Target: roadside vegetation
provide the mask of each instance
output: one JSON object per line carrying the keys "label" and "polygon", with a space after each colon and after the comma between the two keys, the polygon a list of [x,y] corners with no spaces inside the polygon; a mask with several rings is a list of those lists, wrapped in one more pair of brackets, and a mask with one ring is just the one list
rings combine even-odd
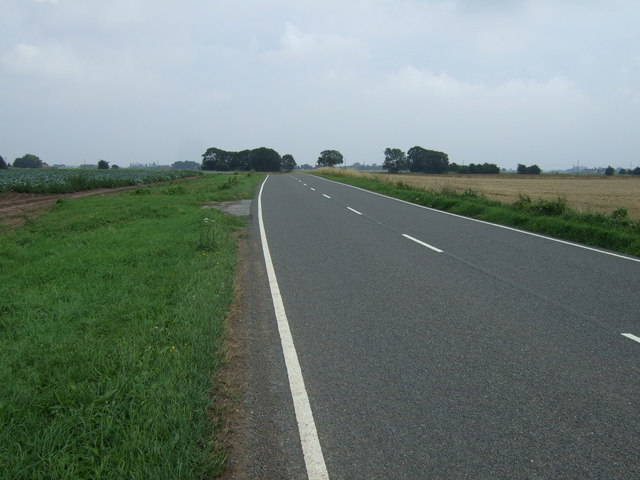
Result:
{"label": "roadside vegetation", "polygon": [[183,479],[210,478],[220,472],[225,456],[217,423],[215,371],[225,355],[221,348],[225,317],[234,293],[235,239],[247,221],[201,205],[250,197],[264,175],[250,173],[237,175],[209,175],[110,195],[58,201],[52,211],[0,236],[0,369],[0,468],[4,479],[67,479],[160,478]]}
{"label": "roadside vegetation", "polygon": [[566,198],[558,196],[554,199],[534,199],[522,193],[514,203],[508,204],[489,199],[483,195],[472,190],[459,193],[444,188],[439,190],[413,187],[400,180],[394,182],[386,181],[381,177],[342,170],[327,168],[313,172],[324,177],[387,195],[421,205],[470,217],[552,236],[633,255],[640,256],[640,221],[630,218],[626,208],[620,207],[607,214],[603,213],[581,212],[569,208]]}
{"label": "roadside vegetation", "polygon": [[102,169],[90,170],[68,169],[20,168],[0,169],[0,192],[35,193],[69,193],[99,188],[113,188],[127,186],[143,185],[174,180],[186,177],[201,175],[201,171],[185,170],[146,170]]}

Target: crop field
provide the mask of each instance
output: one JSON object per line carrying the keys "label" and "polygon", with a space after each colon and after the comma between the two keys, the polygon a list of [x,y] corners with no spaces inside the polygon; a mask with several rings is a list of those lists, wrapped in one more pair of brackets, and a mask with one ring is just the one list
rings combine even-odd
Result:
{"label": "crop field", "polygon": [[511,174],[489,175],[435,175],[413,174],[373,174],[356,172],[356,175],[372,176],[395,183],[401,181],[411,186],[436,191],[448,190],[458,193],[472,191],[493,200],[508,204],[518,201],[520,194],[527,195],[533,199],[553,200],[559,197],[565,197],[569,207],[577,211],[609,214],[619,208],[627,208],[629,218],[640,219],[640,176],[607,176],[571,175],[527,175]]}
{"label": "crop field", "polygon": [[0,192],[37,193],[69,193],[99,188],[112,188],[137,185],[144,185],[172,180],[200,174],[200,172],[185,170],[130,170],[126,169],[104,170],[54,169],[14,169],[0,170]]}

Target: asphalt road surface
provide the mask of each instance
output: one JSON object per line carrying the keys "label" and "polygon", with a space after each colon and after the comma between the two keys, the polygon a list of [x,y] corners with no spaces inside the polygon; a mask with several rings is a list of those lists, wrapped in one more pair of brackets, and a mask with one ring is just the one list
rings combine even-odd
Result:
{"label": "asphalt road surface", "polygon": [[260,245],[260,217],[304,383],[327,476],[332,479],[547,479],[640,479],[640,263],[637,258],[603,252],[430,210],[308,175],[269,175],[252,212],[253,293],[247,317],[251,355],[248,404],[252,451],[248,475],[257,478],[306,478],[308,473],[300,441],[307,426],[298,424],[284,355]]}

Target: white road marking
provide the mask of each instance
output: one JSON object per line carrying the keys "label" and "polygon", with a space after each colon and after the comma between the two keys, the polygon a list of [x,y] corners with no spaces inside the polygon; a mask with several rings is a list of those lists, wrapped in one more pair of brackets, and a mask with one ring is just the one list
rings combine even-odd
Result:
{"label": "white road marking", "polygon": [[358,215],[362,215],[362,213],[350,207],[347,207],[347,209],[357,214]]}
{"label": "white road marking", "polygon": [[307,186],[307,184],[305,183],[302,184],[305,186]]}
{"label": "white road marking", "polygon": [[402,234],[402,236],[412,241],[432,250],[438,253],[443,253],[443,250],[437,248],[433,246],[419,240],[413,237],[406,234]]}
{"label": "white road marking", "polygon": [[523,234],[551,241],[603,254],[623,259],[640,263],[640,258],[631,257],[572,242],[559,239],[499,224],[460,215],[420,205],[361,188],[327,179],[317,176],[321,179],[368,193],[417,207],[423,209],[483,224]]}
{"label": "white road marking", "polygon": [[323,196],[329,199],[331,199],[331,197],[325,194],[323,194]]}
{"label": "white road marking", "polygon": [[277,323],[284,355],[289,381],[307,473],[309,480],[325,480],[329,479],[313,416],[295,347],[283,303],[269,249],[262,214],[262,194],[264,186],[270,176],[267,176],[260,189],[258,200],[259,228],[265,261]]}
{"label": "white road marking", "polygon": [[310,188],[312,191],[316,191],[316,189],[312,187]]}
{"label": "white road marking", "polygon": [[622,333],[622,335],[626,337],[639,343],[640,343],[640,337],[638,337],[632,334],[628,333]]}

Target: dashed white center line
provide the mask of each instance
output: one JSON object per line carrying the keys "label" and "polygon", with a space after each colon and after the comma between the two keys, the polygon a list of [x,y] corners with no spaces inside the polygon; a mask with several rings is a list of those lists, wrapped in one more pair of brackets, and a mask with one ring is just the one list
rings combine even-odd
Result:
{"label": "dashed white center line", "polygon": [[443,250],[440,249],[421,241],[417,239],[406,234],[402,234],[402,236],[412,241],[432,250],[438,253],[443,253]]}
{"label": "dashed white center line", "polygon": [[347,209],[358,215],[362,215],[362,213],[350,207],[347,207]]}
{"label": "dashed white center line", "polygon": [[316,189],[312,187],[310,188],[312,191],[316,191]]}
{"label": "dashed white center line", "polygon": [[302,184],[305,186],[307,186],[307,184],[305,183]]}
{"label": "dashed white center line", "polygon": [[622,333],[622,335],[626,337],[639,343],[640,343],[640,337],[634,335],[629,333]]}
{"label": "dashed white center line", "polygon": [[329,199],[331,199],[331,197],[325,194],[323,194],[323,196]]}

